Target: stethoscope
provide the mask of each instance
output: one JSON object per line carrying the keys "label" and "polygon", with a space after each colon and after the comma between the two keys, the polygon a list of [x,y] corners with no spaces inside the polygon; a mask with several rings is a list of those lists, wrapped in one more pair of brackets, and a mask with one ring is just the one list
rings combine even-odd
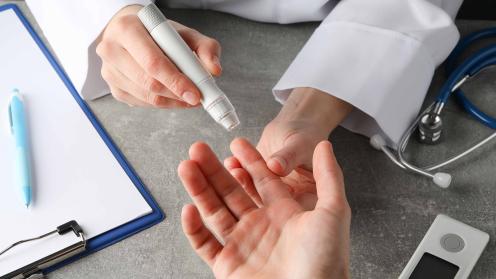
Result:
{"label": "stethoscope", "polygon": [[442,131],[442,123],[441,114],[446,103],[451,95],[454,94],[461,106],[473,117],[480,122],[493,129],[496,129],[496,119],[486,114],[480,110],[465,96],[464,92],[460,89],[463,84],[485,69],[496,64],[496,43],[481,49],[457,66],[456,62],[460,56],[470,45],[476,41],[492,37],[496,37],[496,28],[489,28],[471,34],[460,41],[447,59],[446,64],[446,72],[448,75],[448,79],[442,87],[436,100],[421,113],[417,117],[403,135],[400,140],[396,152],[387,147],[385,140],[379,135],[374,135],[370,140],[370,144],[375,148],[382,151],[397,165],[406,170],[431,178],[435,184],[443,188],[447,188],[450,184],[452,180],[452,175],[444,172],[434,172],[434,171],[455,161],[469,154],[496,137],[496,132],[471,147],[465,151],[441,163],[429,166],[423,167],[416,166],[405,159],[404,154],[406,148],[413,133],[418,129],[418,133],[420,142],[428,144],[436,144],[440,142]]}

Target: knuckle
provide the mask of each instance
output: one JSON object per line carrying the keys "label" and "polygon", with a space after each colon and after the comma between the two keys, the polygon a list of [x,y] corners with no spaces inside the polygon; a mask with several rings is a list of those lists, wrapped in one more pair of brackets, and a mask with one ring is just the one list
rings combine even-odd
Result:
{"label": "knuckle", "polygon": [[124,97],[125,93],[122,91],[117,89],[112,91],[112,96],[117,100],[121,102],[124,102]]}
{"label": "knuckle", "polygon": [[205,46],[206,44],[209,48],[214,49],[219,49],[219,51],[221,47],[219,42],[217,40],[207,37],[205,40]]}
{"label": "knuckle", "polygon": [[[176,26],[175,24],[173,25],[178,33],[183,39],[187,39],[194,38],[200,33],[194,29],[184,26]],[[173,21],[169,20],[170,23],[173,23]]]}
{"label": "knuckle", "polygon": [[292,148],[287,148],[282,151],[282,152],[278,154],[276,152],[276,155],[280,155],[286,162],[292,162],[296,160],[297,158],[297,150],[291,149]]}
{"label": "knuckle", "polygon": [[148,91],[155,92],[160,92],[163,90],[164,86],[159,82],[153,78],[149,77],[146,77],[144,80],[144,89]]}
{"label": "knuckle", "polygon": [[269,176],[263,176],[265,177],[261,177],[255,178],[254,184],[258,186],[258,187],[263,188],[271,186],[272,183],[277,180],[275,177]]}
{"label": "knuckle", "polygon": [[146,102],[151,105],[154,106],[158,106],[160,102],[160,100],[159,96],[150,91],[147,91],[146,96]]}
{"label": "knuckle", "polygon": [[97,45],[96,50],[96,52],[99,57],[106,57],[108,54],[111,47],[109,42],[105,40],[103,40]]}
{"label": "knuckle", "polygon": [[145,70],[150,74],[153,76],[157,75],[163,67],[164,63],[164,62],[163,58],[157,55],[150,55],[149,57],[145,59]]}
{"label": "knuckle", "polygon": [[268,123],[263,129],[262,133],[263,135],[267,134],[271,134],[276,127],[277,125],[272,121]]}
{"label": "knuckle", "polygon": [[145,93],[145,101],[150,104],[152,103],[155,95],[154,96],[153,92],[147,91]]}
{"label": "knuckle", "polygon": [[174,73],[176,74],[169,75],[167,83],[169,89],[174,92],[178,92],[177,93],[185,91],[188,81],[186,77],[178,72]]}
{"label": "knuckle", "polygon": [[154,79],[153,79],[149,87],[150,91],[155,92],[159,92],[163,91],[164,87],[160,82]]}
{"label": "knuckle", "polygon": [[130,16],[122,16],[117,18],[112,22],[114,23],[113,26],[115,27],[116,31],[124,31],[131,26],[132,26],[134,19]]}
{"label": "knuckle", "polygon": [[161,102],[161,97],[157,95],[155,95],[152,99],[151,105],[156,106],[154,107],[158,107],[161,104],[160,100]]}
{"label": "knuckle", "polygon": [[112,79],[111,76],[111,74],[107,67],[102,67],[100,71],[102,78],[108,83],[110,83]]}

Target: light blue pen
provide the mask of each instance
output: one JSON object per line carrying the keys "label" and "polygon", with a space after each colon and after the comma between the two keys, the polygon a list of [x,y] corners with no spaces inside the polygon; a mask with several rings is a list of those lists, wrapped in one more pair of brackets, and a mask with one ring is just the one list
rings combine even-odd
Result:
{"label": "light blue pen", "polygon": [[9,115],[11,130],[15,140],[16,150],[16,174],[17,182],[22,192],[23,200],[26,206],[29,207],[31,200],[31,173],[30,158],[27,121],[23,99],[18,90],[14,88],[9,107]]}

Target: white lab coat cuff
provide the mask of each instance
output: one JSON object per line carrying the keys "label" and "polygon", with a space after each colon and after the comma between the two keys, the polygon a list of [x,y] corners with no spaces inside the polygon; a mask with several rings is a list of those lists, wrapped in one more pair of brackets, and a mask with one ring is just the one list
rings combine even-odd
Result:
{"label": "white lab coat cuff", "polygon": [[351,104],[356,108],[341,125],[354,132],[368,136],[379,134],[385,137],[390,146],[396,146],[403,133],[418,113],[432,78],[436,65],[429,53],[418,40],[399,32],[351,22],[334,21],[320,25],[273,89],[275,97],[279,102],[284,103],[294,87],[312,87],[328,93]]}
{"label": "white lab coat cuff", "polygon": [[100,76],[101,61],[96,54],[97,39],[112,17],[123,7],[134,4],[146,5],[151,2],[147,0],[122,0],[100,1],[96,0],[84,1],[49,1],[27,0],[28,5],[59,60],[76,89],[84,99],[93,99],[109,93],[108,87]]}

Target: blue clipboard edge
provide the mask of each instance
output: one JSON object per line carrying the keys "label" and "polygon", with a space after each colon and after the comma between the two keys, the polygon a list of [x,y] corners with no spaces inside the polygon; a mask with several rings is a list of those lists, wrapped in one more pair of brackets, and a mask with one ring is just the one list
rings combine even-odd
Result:
{"label": "blue clipboard edge", "polygon": [[87,255],[107,247],[150,227],[159,223],[164,220],[165,216],[162,210],[146,188],[131,166],[100,124],[86,103],[80,96],[67,76],[61,67],[40,38],[16,4],[11,3],[0,6],[0,12],[10,9],[12,9],[21,21],[36,43],[64,83],[72,95],[91,123],[133,183],[137,188],[143,197],[152,209],[152,213],[139,218],[122,225],[89,240],[88,239],[86,251],[62,262],[43,271],[45,274],[65,265],[75,261]]}

